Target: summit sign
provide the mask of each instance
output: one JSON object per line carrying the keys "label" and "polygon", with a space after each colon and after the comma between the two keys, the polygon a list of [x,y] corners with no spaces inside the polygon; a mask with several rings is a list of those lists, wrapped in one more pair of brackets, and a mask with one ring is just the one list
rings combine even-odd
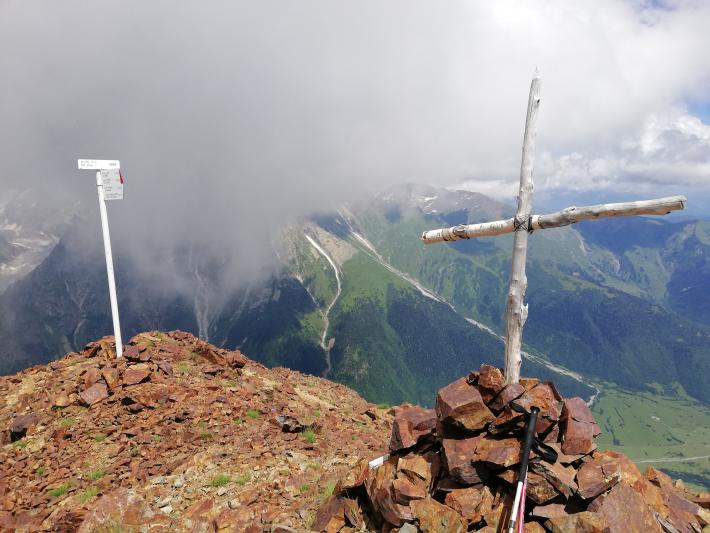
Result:
{"label": "summit sign", "polygon": [[104,200],[123,200],[123,181],[119,169],[104,169],[99,171],[102,183]]}
{"label": "summit sign", "polygon": [[78,159],[78,170],[99,170],[114,169],[118,170],[120,167],[120,162],[117,160],[108,160],[86,159]]}

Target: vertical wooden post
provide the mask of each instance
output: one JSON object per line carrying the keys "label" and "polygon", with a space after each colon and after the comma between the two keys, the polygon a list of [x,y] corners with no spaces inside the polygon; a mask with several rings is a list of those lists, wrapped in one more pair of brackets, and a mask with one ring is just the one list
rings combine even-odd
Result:
{"label": "vertical wooden post", "polygon": [[514,245],[506,314],[507,324],[505,354],[505,371],[506,383],[518,383],[520,374],[522,331],[527,317],[528,307],[523,303],[527,284],[525,268],[532,202],[534,149],[537,117],[540,100],[540,77],[536,74],[531,83],[527,111],[522,152],[518,206],[515,220]]}

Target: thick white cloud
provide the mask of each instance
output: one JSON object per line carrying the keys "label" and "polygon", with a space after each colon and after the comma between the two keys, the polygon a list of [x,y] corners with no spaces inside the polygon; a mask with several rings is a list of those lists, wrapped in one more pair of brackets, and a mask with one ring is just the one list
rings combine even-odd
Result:
{"label": "thick white cloud", "polygon": [[50,198],[77,197],[92,205],[92,178],[74,171],[76,157],[121,158],[128,179],[127,200],[112,212],[119,238],[135,240],[141,253],[155,245],[196,239],[229,247],[249,272],[260,272],[272,227],[353,198],[366,189],[404,181],[461,184],[501,196],[512,195],[516,187],[528,84],[536,66],[542,71],[543,95],[538,135],[536,176],[538,187],[570,189],[660,190],[668,187],[709,189],[707,127],[686,112],[685,101],[710,98],[710,2],[625,2],[617,0],[472,1],[352,0],[217,1],[65,0],[61,2],[0,1],[0,188],[45,188]]}
{"label": "thick white cloud", "polygon": [[[649,193],[674,187],[710,190],[710,145],[708,141],[708,125],[688,113],[685,104],[686,99],[710,100],[710,56],[701,51],[709,48],[710,3],[677,3],[663,8],[645,7],[637,3],[611,2],[548,2],[514,6],[518,16],[504,15],[509,25],[507,33],[518,35],[516,43],[504,48],[503,57],[513,59],[522,70],[526,43],[532,43],[543,77],[543,99],[538,130],[536,186],[580,191],[604,189]],[[496,160],[485,162],[475,179],[465,181],[466,186],[481,189],[498,196],[512,196],[517,189],[515,165],[520,154],[515,151],[510,159],[501,152]],[[510,136],[515,130],[512,117],[507,131]],[[490,5],[492,12],[502,9],[500,5]],[[500,144],[500,149],[510,150],[513,146]],[[481,183],[480,174],[489,179]]]}
{"label": "thick white cloud", "polygon": [[583,152],[576,151],[555,157],[548,151],[542,152],[538,165],[541,185],[545,187],[581,191],[600,189],[612,189],[616,191],[651,194],[659,188],[677,187],[679,194],[685,188],[710,190],[710,126],[681,109],[672,108],[664,112],[648,114],[639,129],[616,139],[615,144],[606,151],[590,150]]}

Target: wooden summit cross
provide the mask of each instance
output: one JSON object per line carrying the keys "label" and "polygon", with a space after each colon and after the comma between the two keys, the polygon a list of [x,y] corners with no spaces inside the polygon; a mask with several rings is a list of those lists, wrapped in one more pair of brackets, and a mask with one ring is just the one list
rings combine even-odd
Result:
{"label": "wooden summit cross", "polygon": [[536,74],[531,83],[523,142],[517,213],[513,218],[484,223],[458,226],[427,231],[422,234],[424,244],[514,233],[513,253],[506,312],[505,369],[506,383],[517,383],[520,378],[522,331],[528,312],[528,306],[523,302],[527,283],[525,267],[528,239],[528,234],[535,230],[566,226],[582,220],[595,220],[600,218],[639,215],[664,215],[684,208],[685,196],[676,196],[651,200],[578,207],[572,206],[555,213],[543,215],[532,215],[531,205],[533,185],[532,176],[536,123],[540,99],[540,78]]}

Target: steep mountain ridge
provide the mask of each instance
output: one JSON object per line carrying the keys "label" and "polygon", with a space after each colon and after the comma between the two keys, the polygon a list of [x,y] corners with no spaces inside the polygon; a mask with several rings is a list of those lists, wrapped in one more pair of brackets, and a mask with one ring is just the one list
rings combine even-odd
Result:
{"label": "steep mountain ridge", "polygon": [[[433,391],[469,368],[485,361],[500,363],[504,306],[510,258],[510,236],[423,247],[417,237],[422,230],[444,225],[501,218],[509,215],[512,208],[479,194],[411,185],[391,189],[364,206],[351,206],[286,230],[275,245],[283,270],[263,283],[219,289],[212,269],[176,256],[171,262],[190,264],[202,280],[199,288],[170,292],[138,277],[125,255],[117,266],[124,329],[128,335],[150,328],[190,330],[223,347],[239,348],[270,366],[283,365],[350,384],[372,401],[429,403]],[[534,374],[554,378],[565,394],[593,395],[595,389],[551,371],[549,361],[599,380],[609,380],[639,390],[654,382],[668,388],[676,381],[695,397],[708,400],[702,377],[707,368],[710,328],[703,323],[702,298],[710,239],[705,223],[676,223],[646,218],[633,220],[640,229],[624,230],[626,221],[606,221],[557,230],[545,230],[532,234],[528,269],[530,316],[525,334],[526,350],[546,364],[526,363]],[[36,271],[0,297],[1,371],[15,370],[110,331],[101,255],[74,257],[70,243],[62,243]],[[220,291],[221,302],[216,304],[209,295]],[[88,302],[81,299],[84,294],[94,295]]]}
{"label": "steep mountain ridge", "polygon": [[[343,274],[342,296],[334,300],[337,283],[332,266],[300,231],[292,235],[292,257],[289,271],[262,284],[239,289],[229,298],[209,325],[210,339],[221,346],[237,347],[271,366],[282,365],[322,376],[328,367],[321,342],[324,334],[323,311],[333,302],[327,337],[331,345],[332,378],[354,386],[373,401],[430,401],[432,391],[471,365],[501,358],[500,339],[483,330],[473,328],[446,304],[381,262],[370,250],[364,250],[356,238],[349,244],[316,224],[309,230],[324,252],[343,264],[337,267]],[[71,235],[54,250],[47,261],[0,299],[0,336],[9,340],[0,347],[6,372],[39,361],[47,361],[54,349],[70,349],[111,328],[110,319],[100,308],[108,308],[104,274],[100,267],[101,255],[75,254]],[[128,337],[147,327],[164,328],[177,327],[197,333],[199,328],[193,305],[186,293],[172,294],[147,280],[139,278],[125,255],[117,274],[123,330]],[[568,385],[589,396],[591,390],[568,379]],[[26,359],[17,361],[18,354],[26,354]],[[32,356],[36,353],[46,354],[44,359]]]}

